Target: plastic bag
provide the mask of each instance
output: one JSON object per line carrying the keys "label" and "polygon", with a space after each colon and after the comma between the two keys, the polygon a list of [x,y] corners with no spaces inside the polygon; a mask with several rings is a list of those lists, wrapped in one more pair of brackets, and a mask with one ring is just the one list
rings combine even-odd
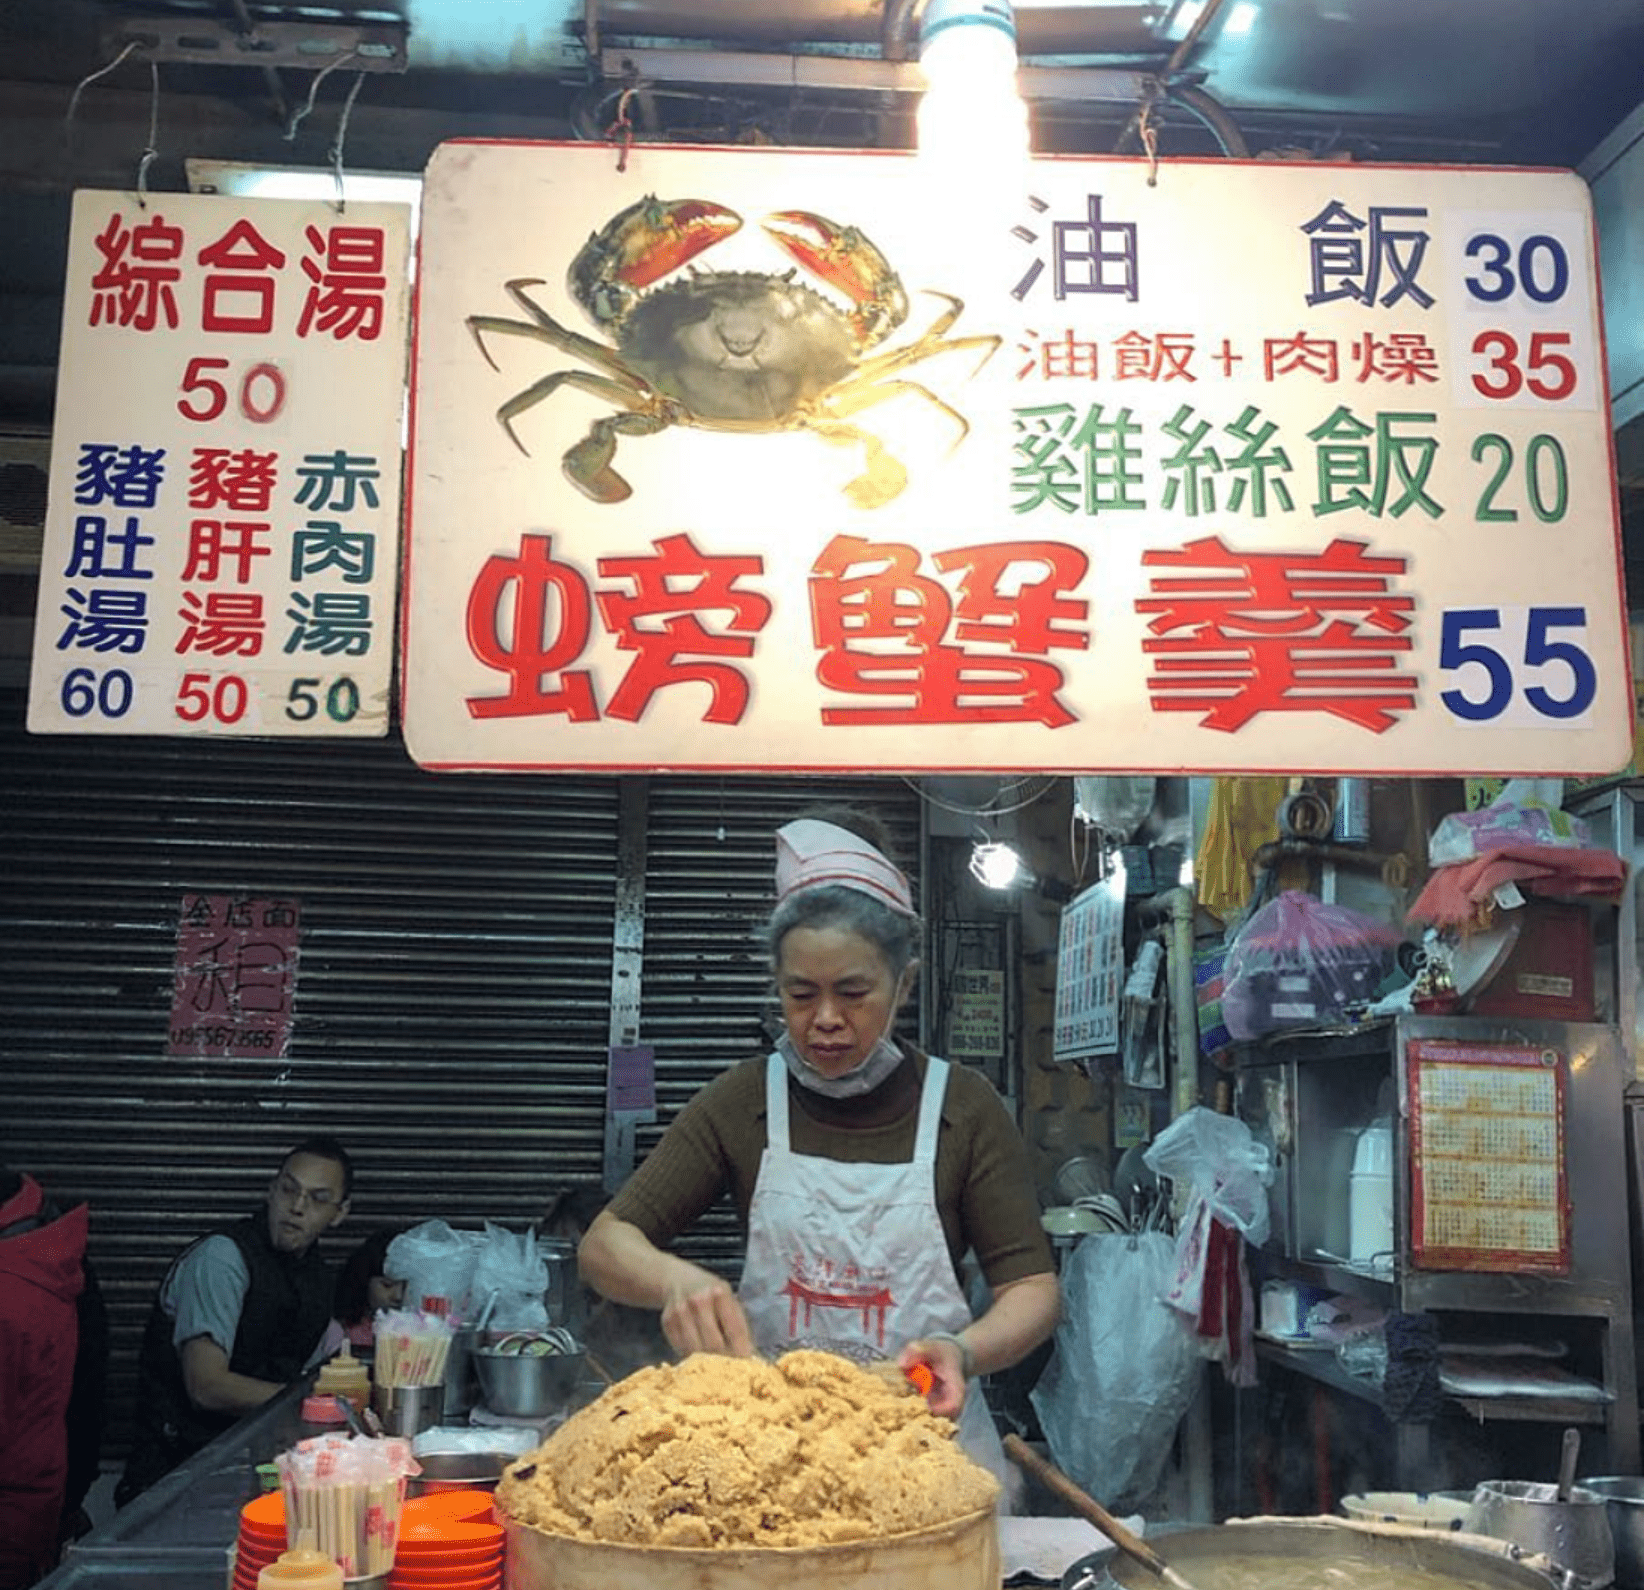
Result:
{"label": "plastic bag", "polygon": [[1062,1269],[1063,1315],[1049,1363],[1030,1395],[1055,1463],[1111,1511],[1137,1510],[1157,1489],[1179,1422],[1195,1395],[1201,1359],[1188,1321],[1160,1301],[1175,1269],[1174,1243],[1163,1232],[1091,1234],[1080,1240]]}
{"label": "plastic bag", "polygon": [[443,1220],[431,1220],[395,1236],[389,1245],[385,1261],[385,1275],[408,1282],[405,1307],[423,1310],[429,1297],[445,1298],[450,1316],[464,1318],[469,1306],[472,1281],[481,1239],[478,1233],[458,1231]]}
{"label": "plastic bag", "polygon": [[473,1275],[472,1291],[473,1315],[479,1314],[494,1293],[498,1296],[488,1321],[488,1330],[540,1330],[549,1324],[545,1296],[549,1281],[548,1263],[531,1231],[517,1233],[487,1222]]}
{"label": "plastic bag", "polygon": [[1327,1024],[1338,1019],[1350,1004],[1369,1002],[1393,968],[1401,935],[1393,926],[1342,906],[1324,903],[1301,891],[1286,891],[1251,915],[1228,953],[1222,1002],[1222,1018],[1234,1040],[1248,1040],[1285,1027]]}
{"label": "plastic bag", "polygon": [[1240,1232],[1253,1246],[1261,1246],[1271,1232],[1267,1190],[1274,1177],[1268,1146],[1256,1139],[1242,1120],[1198,1106],[1177,1117],[1142,1154],[1143,1162],[1159,1176],[1166,1177],[1201,1196],[1212,1215]]}
{"label": "plastic bag", "polygon": [[1582,819],[1565,812],[1543,798],[1535,786],[1542,781],[1512,779],[1489,805],[1478,811],[1448,814],[1438,824],[1427,847],[1430,867],[1458,864],[1511,846],[1591,847],[1591,827]]}

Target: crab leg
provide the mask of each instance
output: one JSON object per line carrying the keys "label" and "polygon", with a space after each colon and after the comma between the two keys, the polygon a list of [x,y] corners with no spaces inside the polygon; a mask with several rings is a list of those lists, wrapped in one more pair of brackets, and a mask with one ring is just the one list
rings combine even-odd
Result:
{"label": "crab leg", "polygon": [[779,211],[765,218],[763,228],[784,251],[821,279],[845,294],[858,308],[850,319],[864,345],[879,342],[905,320],[908,312],[907,292],[884,254],[857,227],[839,225],[825,217],[806,211]]}
{"label": "crab leg", "polygon": [[864,509],[877,508],[897,496],[905,488],[908,476],[905,467],[887,451],[882,441],[876,436],[846,423],[823,419],[809,419],[804,427],[825,440],[839,446],[859,445],[863,448],[865,469],[843,487],[844,492],[857,507]]}
{"label": "crab leg", "polygon": [[610,378],[579,370],[563,370],[549,374],[507,400],[497,411],[496,417],[520,451],[529,457],[529,452],[512,425],[513,419],[550,396],[564,385],[606,398],[623,408],[635,412],[642,412],[648,404],[647,394]]}
{"label": "crab leg", "polygon": [[674,422],[670,415],[652,412],[633,412],[610,416],[594,421],[584,438],[565,453],[562,463],[567,478],[592,500],[603,503],[621,502],[631,495],[632,489],[626,479],[610,467],[618,435],[640,436],[656,433]]}
{"label": "crab leg", "polygon": [[506,292],[532,318],[527,322],[486,315],[468,316],[467,324],[483,356],[493,369],[499,368],[488,350],[481,333],[493,333],[534,338],[548,343],[616,375],[631,380],[636,380],[613,349],[605,344],[562,326],[526,295],[524,288],[545,285],[541,279],[512,279],[505,284]]}
{"label": "crab leg", "polygon": [[978,370],[1002,344],[1002,338],[994,334],[985,334],[945,340],[945,334],[958,319],[964,308],[962,301],[951,295],[927,289],[930,296],[945,300],[949,305],[915,343],[868,358],[857,369],[854,379],[874,379],[941,353],[985,348],[984,357],[978,361]]}

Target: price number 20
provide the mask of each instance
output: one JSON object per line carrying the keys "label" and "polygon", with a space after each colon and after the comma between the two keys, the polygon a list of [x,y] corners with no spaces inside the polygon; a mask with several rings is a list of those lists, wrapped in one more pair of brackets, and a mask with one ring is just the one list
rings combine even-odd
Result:
{"label": "price number 20", "polygon": [[[1585,607],[1532,607],[1508,618],[1500,608],[1454,609],[1442,613],[1440,669],[1450,674],[1472,669],[1455,687],[1441,692],[1441,701],[1453,716],[1468,723],[1485,724],[1502,718],[1518,695],[1534,716],[1563,723],[1580,717],[1590,709],[1596,697],[1598,678],[1592,657],[1581,643],[1588,622]],[[1496,643],[1522,617],[1522,655],[1516,659]],[[1547,667],[1554,671],[1545,683],[1522,683],[1519,671]]]}

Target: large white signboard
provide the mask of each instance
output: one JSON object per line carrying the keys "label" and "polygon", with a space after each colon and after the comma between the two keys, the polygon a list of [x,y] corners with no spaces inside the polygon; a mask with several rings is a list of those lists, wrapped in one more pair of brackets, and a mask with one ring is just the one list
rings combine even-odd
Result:
{"label": "large white signboard", "polygon": [[401,431],[407,349],[409,214],[407,207],[181,195],[83,191],[75,194],[28,719],[33,732],[268,735],[382,735],[388,730],[399,547]]}
{"label": "large white signboard", "polygon": [[601,145],[453,144],[438,149],[427,173],[413,416],[404,689],[407,744],[427,767],[1149,771],[1564,772],[1616,769],[1631,753],[1632,708],[1589,203],[1576,177],[1530,171],[1180,162],[1071,159],[1034,161],[1026,193],[1001,205],[925,180],[917,156],[638,147],[626,162]]}

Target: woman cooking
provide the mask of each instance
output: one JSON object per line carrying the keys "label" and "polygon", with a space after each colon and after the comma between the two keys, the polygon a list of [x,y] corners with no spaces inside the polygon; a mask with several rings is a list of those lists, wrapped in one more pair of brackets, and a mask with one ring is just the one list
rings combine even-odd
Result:
{"label": "woman cooking", "polygon": [[[773,1054],[732,1067],[697,1094],[587,1233],[578,1252],[582,1277],[613,1301],[657,1309],[674,1350],[772,1355],[796,1346],[825,1348],[857,1359],[929,1364],[931,1410],[960,1420],[960,1439],[973,1457],[1008,1482],[1009,1469],[983,1398],[965,1393],[974,1376],[1012,1366],[1052,1334],[1059,1316],[1059,1293],[1021,1138],[992,1085],[980,1073],[927,1056],[891,1036],[896,1013],[911,991],[921,930],[907,878],[890,862],[876,824],[851,811],[790,822],[777,833],[776,906],[765,934],[786,1029]],[[747,1251],[740,1287],[664,1249],[729,1187],[747,1227]],[[993,1298],[975,1319],[960,1284],[960,1264],[973,1249]]]}

